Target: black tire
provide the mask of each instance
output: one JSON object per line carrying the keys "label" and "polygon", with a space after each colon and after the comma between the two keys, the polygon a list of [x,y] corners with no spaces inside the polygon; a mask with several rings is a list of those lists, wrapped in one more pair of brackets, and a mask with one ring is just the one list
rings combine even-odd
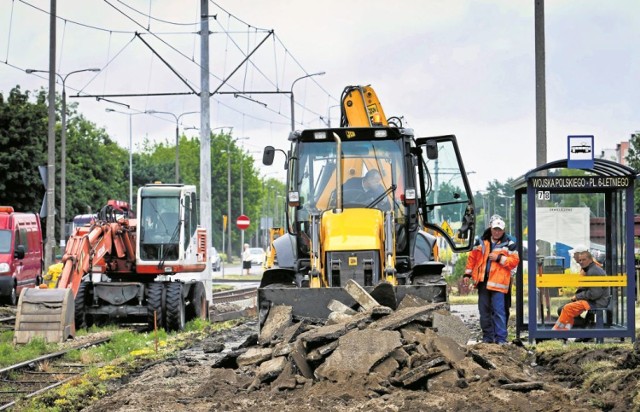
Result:
{"label": "black tire", "polygon": [[183,284],[179,282],[172,282],[167,284],[166,291],[166,331],[179,331],[183,330],[186,322],[185,305],[185,301],[182,294],[183,288]]}
{"label": "black tire", "polygon": [[6,303],[11,306],[16,306],[18,302],[18,298],[16,284],[14,283],[12,287],[10,295],[6,298]]}
{"label": "black tire", "polygon": [[189,296],[189,303],[185,309],[186,317],[186,321],[188,322],[196,318],[199,318],[205,320],[208,318],[207,307],[206,294],[204,285],[200,282],[196,282],[192,287]]}
{"label": "black tire", "polygon": [[87,282],[81,282],[78,289],[74,302],[75,318],[75,324],[76,330],[83,328],[90,328],[93,324],[93,319],[91,315],[87,315],[86,310],[91,297],[91,291],[89,286]]}
{"label": "black tire", "polygon": [[163,283],[156,282],[152,282],[147,285],[145,292],[148,312],[147,313],[147,321],[149,330],[154,330],[154,312],[156,315],[155,321],[159,330],[165,327],[164,320],[164,312],[163,307],[165,288]]}

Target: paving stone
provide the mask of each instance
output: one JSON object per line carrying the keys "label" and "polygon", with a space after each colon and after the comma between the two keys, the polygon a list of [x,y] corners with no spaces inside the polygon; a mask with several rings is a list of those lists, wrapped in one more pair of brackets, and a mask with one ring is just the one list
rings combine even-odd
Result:
{"label": "paving stone", "polygon": [[341,313],[347,315],[355,315],[357,312],[345,304],[337,300],[331,300],[327,306],[327,307],[330,311],[335,312]]}
{"label": "paving stone", "polygon": [[339,346],[315,371],[316,377],[329,379],[333,381],[339,381],[354,374],[368,374],[372,368],[382,360],[388,357],[396,349],[401,347],[400,334],[395,331],[382,331],[368,329],[364,330],[354,330],[343,336],[339,340]]}
{"label": "paving stone", "polygon": [[415,307],[426,306],[431,303],[415,295],[410,294],[406,294],[398,306],[396,310],[404,309],[408,307]]}
{"label": "paving stone", "polygon": [[372,371],[379,374],[384,377],[388,378],[394,374],[400,367],[399,363],[395,360],[393,356],[390,356],[379,364],[374,367]]}
{"label": "paving stone", "polygon": [[443,336],[447,336],[453,339],[460,345],[466,345],[471,337],[471,331],[458,316],[454,315],[447,311],[435,311],[432,316],[432,327],[436,330],[438,335]]}
{"label": "paving stone", "polygon": [[327,322],[326,320],[325,325],[332,325],[336,324],[345,323],[351,321],[353,317],[353,315],[351,315],[339,312],[331,312],[328,317]]}
{"label": "paving stone", "polygon": [[438,336],[432,340],[431,345],[434,351],[438,352],[447,359],[448,362],[458,362],[466,357],[466,352],[456,341],[451,338],[447,336]]}
{"label": "paving stone", "polygon": [[362,306],[365,310],[369,310],[376,306],[380,305],[365,289],[352,279],[350,279],[344,287],[344,290],[351,295],[356,302]]}
{"label": "paving stone", "polygon": [[290,354],[290,358],[293,362],[297,369],[305,378],[309,379],[313,379],[314,377],[313,371],[309,365],[306,359],[307,354],[302,340],[298,339],[295,343],[292,351]]}
{"label": "paving stone", "polygon": [[285,356],[291,353],[293,349],[295,344],[293,343],[286,343],[282,342],[274,346],[272,356],[274,357],[281,356]]}
{"label": "paving stone", "polygon": [[264,325],[260,332],[258,340],[258,344],[263,345],[270,343],[277,335],[281,335],[287,327],[289,327],[292,321],[292,307],[287,305],[277,305],[271,307]]}
{"label": "paving stone", "polygon": [[284,370],[286,364],[288,363],[285,357],[277,357],[264,362],[260,365],[256,373],[256,377],[262,382],[274,379]]}
{"label": "paving stone", "polygon": [[328,325],[319,327],[315,329],[310,330],[303,333],[298,336],[298,339],[309,343],[322,342],[336,339],[348,332],[346,324],[340,323],[341,324]]}
{"label": "paving stone", "polygon": [[381,319],[375,321],[369,325],[369,328],[381,330],[395,330],[415,320],[420,319],[425,320],[430,317],[431,313],[436,310],[442,309],[446,303],[442,302],[419,307],[408,307],[403,309],[399,309],[392,314]]}
{"label": "paving stone", "polygon": [[269,348],[251,347],[246,352],[237,357],[237,366],[242,367],[252,365],[259,364],[264,361],[271,358],[273,349]]}
{"label": "paving stone", "polygon": [[288,389],[295,389],[297,385],[296,377],[293,373],[293,368],[290,362],[287,362],[284,367],[282,371],[275,380],[271,383],[271,387],[272,391],[280,391]]}
{"label": "paving stone", "polygon": [[338,346],[339,342],[337,340],[325,345],[319,347],[313,350],[307,354],[307,360],[310,362],[318,362],[325,358],[333,352]]}

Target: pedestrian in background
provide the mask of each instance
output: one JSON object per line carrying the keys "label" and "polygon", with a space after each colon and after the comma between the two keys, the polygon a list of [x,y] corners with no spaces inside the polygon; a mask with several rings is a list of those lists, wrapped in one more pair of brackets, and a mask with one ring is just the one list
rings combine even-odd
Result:
{"label": "pedestrian in background", "polygon": [[252,263],[251,260],[251,254],[249,250],[249,244],[245,243],[243,247],[242,258],[243,271],[245,269],[247,277],[249,274],[250,276],[250,271]]}
{"label": "pedestrian in background", "polygon": [[504,231],[506,224],[500,217],[494,217],[490,224],[490,228],[485,231],[480,239],[476,239],[473,249],[469,254],[463,282],[467,285],[472,280],[478,292],[478,305],[480,317],[480,324],[483,334],[483,342],[488,343],[507,344],[507,328],[506,297],[510,292],[512,271],[516,268],[519,262],[519,257],[516,247],[516,242]]}

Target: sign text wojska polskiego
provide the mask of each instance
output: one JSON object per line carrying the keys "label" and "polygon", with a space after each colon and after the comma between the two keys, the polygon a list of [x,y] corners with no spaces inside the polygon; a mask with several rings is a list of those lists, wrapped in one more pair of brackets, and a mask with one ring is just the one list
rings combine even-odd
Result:
{"label": "sign text wojska polskiego", "polygon": [[597,177],[582,176],[578,177],[537,177],[531,178],[531,184],[534,189],[583,189],[616,188],[623,188],[631,186],[633,184],[633,180],[628,177]]}

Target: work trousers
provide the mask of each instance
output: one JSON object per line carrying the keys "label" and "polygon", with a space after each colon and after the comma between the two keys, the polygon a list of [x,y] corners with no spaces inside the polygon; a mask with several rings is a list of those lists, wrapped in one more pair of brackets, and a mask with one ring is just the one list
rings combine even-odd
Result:
{"label": "work trousers", "polygon": [[488,290],[486,287],[486,282],[482,282],[477,285],[478,297],[478,306],[480,317],[480,324],[483,335],[483,342],[490,343],[505,343],[507,340],[507,332],[505,304],[505,294],[500,292]]}
{"label": "work trousers", "polygon": [[577,300],[577,301],[568,303],[563,306],[562,310],[558,319],[553,328],[555,330],[569,330],[573,327],[574,323],[574,318],[581,315],[579,314],[590,309],[589,303],[585,300]]}

